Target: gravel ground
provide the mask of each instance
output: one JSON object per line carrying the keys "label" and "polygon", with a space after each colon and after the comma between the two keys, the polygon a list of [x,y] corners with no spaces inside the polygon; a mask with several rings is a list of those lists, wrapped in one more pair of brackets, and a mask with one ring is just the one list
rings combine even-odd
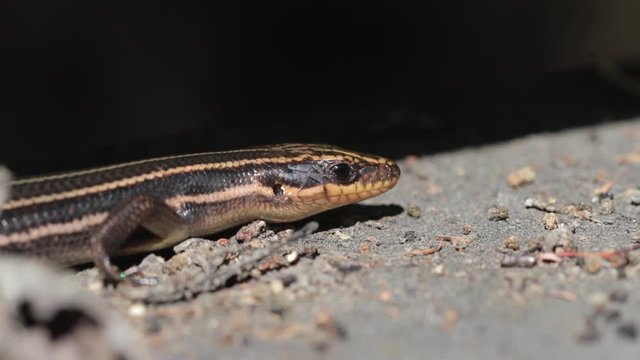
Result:
{"label": "gravel ground", "polygon": [[[103,286],[93,267],[65,276],[88,291],[77,290],[74,296],[106,299],[105,314],[91,316],[93,323],[113,312],[129,330],[143,337],[144,341],[116,341],[118,347],[147,347],[154,358],[261,359],[279,358],[366,359],[478,358],[511,359],[561,358],[599,359],[631,357],[637,353],[640,319],[640,252],[634,250],[640,240],[640,120],[550,134],[534,135],[505,143],[422,157],[408,156],[400,161],[403,174],[396,188],[381,197],[314,217],[321,229],[299,241],[286,242],[291,230],[254,223],[229,238],[193,239],[168,252],[148,256],[132,269],[157,277],[161,283],[155,287]],[[35,303],[39,292],[25,292],[28,300],[3,297],[5,306],[0,307],[0,331],[20,336],[54,327],[51,321],[25,321],[24,301]],[[53,337],[39,345],[44,355],[60,341]],[[4,354],[15,354],[22,341],[4,345]],[[130,358],[145,358],[144,352],[113,350]],[[55,299],[60,312],[68,311],[69,304]],[[80,336],[65,327],[67,339]],[[26,267],[12,265],[28,277]],[[253,260],[240,267],[235,260]],[[75,301],[73,307],[84,309],[81,301]],[[105,327],[103,336],[114,337]],[[291,227],[301,229],[304,221]]]}

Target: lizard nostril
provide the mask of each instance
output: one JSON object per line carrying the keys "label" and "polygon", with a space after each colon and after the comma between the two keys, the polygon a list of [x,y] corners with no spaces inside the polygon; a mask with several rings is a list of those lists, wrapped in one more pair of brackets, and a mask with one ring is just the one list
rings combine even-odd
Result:
{"label": "lizard nostril", "polygon": [[392,161],[388,161],[386,164],[386,168],[388,173],[392,178],[396,178],[400,176],[400,170],[398,166],[395,162]]}

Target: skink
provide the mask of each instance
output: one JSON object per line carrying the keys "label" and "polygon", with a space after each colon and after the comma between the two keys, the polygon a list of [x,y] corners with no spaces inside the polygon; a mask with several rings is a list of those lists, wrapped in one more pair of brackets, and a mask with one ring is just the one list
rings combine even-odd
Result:
{"label": "skink", "polygon": [[[110,280],[121,280],[121,272],[111,262],[110,257],[153,251],[172,246],[189,237],[208,235],[258,219],[270,222],[292,222],[331,209],[373,197],[390,189],[399,181],[400,171],[395,162],[384,158],[325,145],[305,144],[282,144],[240,150],[172,156],[46,176],[19,179],[10,183],[10,198],[1,206],[0,225],[0,253],[16,253],[46,258],[67,266],[92,261]],[[132,236],[137,229],[146,229],[146,236]]]}

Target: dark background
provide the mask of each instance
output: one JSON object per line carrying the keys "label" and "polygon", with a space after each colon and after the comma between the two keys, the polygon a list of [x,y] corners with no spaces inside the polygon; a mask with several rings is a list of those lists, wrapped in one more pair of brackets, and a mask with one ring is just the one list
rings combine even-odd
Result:
{"label": "dark background", "polygon": [[640,113],[640,92],[633,73],[640,54],[640,2],[634,0],[605,2],[594,0],[570,1],[473,1],[215,1],[199,3],[48,1],[21,0],[0,2],[0,161],[19,175],[36,174],[168,154],[216,150],[276,142],[317,142],[330,143],[398,158],[411,154],[426,154],[503,140],[527,134],[627,118]]}

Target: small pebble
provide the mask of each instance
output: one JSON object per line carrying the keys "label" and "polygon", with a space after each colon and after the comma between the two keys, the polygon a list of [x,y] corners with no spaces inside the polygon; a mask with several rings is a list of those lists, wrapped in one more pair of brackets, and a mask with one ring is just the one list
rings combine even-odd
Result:
{"label": "small pebble", "polygon": [[611,176],[607,171],[603,170],[597,170],[594,175],[593,181],[594,180],[596,183],[600,183],[608,181],[608,180]]}
{"label": "small pebble", "polygon": [[413,154],[410,154],[406,156],[404,160],[405,164],[404,164],[407,168],[407,170],[409,170],[418,163],[419,157]]}
{"label": "small pebble", "polygon": [[532,208],[548,212],[554,212],[557,210],[555,204],[555,198],[550,198],[548,202],[546,203],[538,199],[530,198],[526,198],[524,204],[526,208]]}
{"label": "small pebble", "polygon": [[617,156],[617,162],[620,164],[639,164],[640,162],[640,151],[634,151],[636,152],[625,153],[627,154],[622,154]]}
{"label": "small pebble", "polygon": [[239,229],[235,236],[236,240],[240,242],[247,242],[258,237],[262,233],[266,230],[267,225],[265,221],[259,220],[246,225]]}
{"label": "small pebble", "polygon": [[623,289],[617,289],[611,292],[609,297],[611,301],[623,303],[627,301],[629,295],[627,291]]}
{"label": "small pebble", "polygon": [[386,290],[379,293],[379,300],[383,302],[390,302],[392,299],[392,295],[390,291],[389,291]]}
{"label": "small pebble", "polygon": [[322,312],[317,313],[315,319],[316,326],[327,334],[337,339],[344,339],[347,337],[347,333],[345,327],[335,320],[333,316],[329,313],[325,311],[320,311]]}
{"label": "small pebble", "polygon": [[361,242],[360,245],[360,253],[363,254],[368,254],[370,250],[370,243],[368,242]]}
{"label": "small pebble", "polygon": [[580,333],[578,335],[578,340],[584,342],[592,342],[597,340],[601,336],[600,332],[593,321],[587,320],[585,323],[584,327]]}
{"label": "small pebble", "polygon": [[597,308],[601,308],[605,306],[608,302],[608,298],[606,294],[602,292],[595,292],[590,295],[588,299],[589,304]]}
{"label": "small pebble", "polygon": [[578,160],[574,157],[570,155],[566,154],[562,154],[564,155],[561,155],[556,158],[557,164],[562,166],[565,167],[569,167],[577,164]]}
{"label": "small pebble", "polygon": [[281,293],[284,289],[285,287],[283,281],[279,279],[276,279],[270,282],[270,288],[272,292],[272,293],[276,294]]}
{"label": "small pebble", "polygon": [[444,265],[442,264],[438,264],[432,271],[432,273],[438,275],[444,275]]}
{"label": "small pebble", "polygon": [[585,257],[585,268],[587,272],[591,274],[595,274],[599,272],[601,268],[602,264],[602,261],[600,256],[590,254]]}
{"label": "small pebble", "polygon": [[460,166],[456,166],[454,169],[454,172],[457,176],[462,177],[466,176],[467,172],[467,171],[464,167]]}
{"label": "small pebble", "polygon": [[572,216],[578,219],[585,220],[592,220],[593,216],[593,209],[588,205],[568,205],[563,208],[561,213]]}
{"label": "small pebble", "polygon": [[452,331],[456,324],[457,324],[460,317],[459,313],[455,310],[451,309],[445,312],[444,319],[442,326],[444,330],[449,332]]}
{"label": "small pebble", "polygon": [[574,236],[570,230],[566,227],[559,227],[548,232],[543,236],[542,243],[542,247],[543,251],[547,252],[566,251],[576,251],[577,248],[574,242]]}
{"label": "small pebble", "polygon": [[507,183],[513,187],[518,187],[530,183],[534,181],[536,177],[536,172],[531,166],[527,166],[516,170],[510,173],[507,177]]}
{"label": "small pebble", "polygon": [[372,220],[370,220],[366,222],[366,225],[372,227],[376,229],[381,230],[385,228],[385,224],[381,223],[383,222]]}
{"label": "small pebble", "polygon": [[600,207],[598,211],[601,215],[610,215],[614,213],[615,211],[613,199],[609,198],[605,198],[600,201]]}
{"label": "small pebble", "polygon": [[457,251],[462,251],[473,242],[475,238],[469,235],[457,236],[451,236],[439,235],[435,237],[437,241],[446,241],[452,243]]}
{"label": "small pebble", "polygon": [[628,257],[629,263],[631,265],[636,265],[640,264],[640,252],[636,251],[632,252],[630,252],[627,257]]}
{"label": "small pebble", "polygon": [[500,266],[505,267],[516,267],[529,268],[535,266],[537,261],[536,257],[528,255],[523,255],[519,256],[506,254],[501,260]]}
{"label": "small pebble", "polygon": [[630,201],[631,205],[637,206],[640,205],[640,189],[635,189],[637,190],[633,190],[630,195]]}
{"label": "small pebble", "polygon": [[417,205],[412,204],[410,205],[409,205],[406,211],[408,216],[412,217],[413,218],[420,218],[421,216],[421,208]]}
{"label": "small pebble", "polygon": [[404,233],[402,238],[400,242],[401,243],[413,242],[419,238],[415,231],[408,231]]}
{"label": "small pebble", "polygon": [[537,239],[532,239],[534,240],[530,240],[527,245],[527,252],[531,253],[534,252],[542,250],[542,243]]}
{"label": "small pebble", "polygon": [[608,257],[607,260],[612,267],[618,269],[622,270],[623,268],[629,264],[629,260],[627,256],[627,254],[621,253],[617,253],[619,254],[614,254]]}
{"label": "small pebble", "polygon": [[558,228],[558,216],[554,213],[546,213],[543,218],[544,225],[545,229],[550,230],[552,230]]}
{"label": "small pebble", "polygon": [[488,219],[492,221],[501,221],[505,220],[509,218],[509,212],[507,208],[505,207],[500,206],[496,206],[491,208],[488,210]]}
{"label": "small pebble", "polygon": [[611,193],[610,192],[614,184],[614,182],[612,181],[608,181],[602,185],[594,190],[593,194],[598,197],[602,197],[607,195]]}
{"label": "small pebble", "polygon": [[103,290],[104,288],[104,281],[100,280],[101,281],[93,281],[89,283],[88,288],[90,291],[95,292],[99,292]]}
{"label": "small pebble", "polygon": [[617,328],[617,332],[619,336],[632,340],[636,339],[637,335],[637,329],[635,324],[630,322],[629,322],[622,324]]}
{"label": "small pebble", "polygon": [[286,274],[282,276],[281,275],[280,280],[283,284],[286,287],[292,284],[297,281],[297,277],[293,274]]}
{"label": "small pebble", "polygon": [[438,247],[425,248],[419,249],[415,249],[404,254],[407,256],[421,256],[434,254],[440,251],[442,247],[438,245]]}
{"label": "small pebble", "polygon": [[128,312],[129,316],[135,317],[138,318],[145,316],[146,312],[146,307],[144,304],[138,303],[134,303],[128,308]]}
{"label": "small pebble", "polygon": [[619,310],[606,310],[603,314],[606,321],[609,322],[616,322],[621,319],[621,314]]}
{"label": "small pebble", "polygon": [[505,239],[503,242],[504,247],[508,249],[516,251],[519,250],[520,246],[518,237],[514,235],[512,235]]}
{"label": "small pebble", "polygon": [[299,259],[299,255],[297,251],[292,251],[292,252],[286,255],[285,258],[285,259],[289,265],[295,262]]}

